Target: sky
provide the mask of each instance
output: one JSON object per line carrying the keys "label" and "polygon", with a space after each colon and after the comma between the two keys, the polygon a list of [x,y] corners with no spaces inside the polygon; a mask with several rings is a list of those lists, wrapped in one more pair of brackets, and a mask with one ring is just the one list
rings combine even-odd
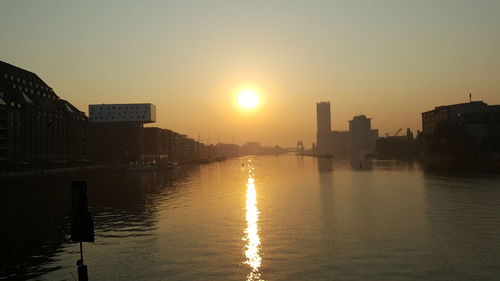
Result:
{"label": "sky", "polygon": [[[82,111],[88,112],[88,104],[111,103],[154,103],[157,109],[157,123],[150,125],[171,129],[207,143],[236,142],[259,141],[266,145],[294,146],[300,138],[308,148],[315,139],[316,116],[315,103],[322,100],[332,102],[332,130],[348,130],[348,119],[363,113],[372,119],[372,127],[380,129],[380,134],[393,133],[400,128],[421,129],[421,113],[440,105],[467,102],[471,92],[473,100],[482,100],[490,104],[500,104],[500,1],[423,0],[365,1],[218,1],[214,0],[196,1],[86,1],[48,0],[44,1],[2,0],[0,4],[0,59],[38,74],[60,97],[69,101]],[[253,110],[241,110],[235,101],[237,92],[247,86],[257,90],[261,99],[259,106]]]}

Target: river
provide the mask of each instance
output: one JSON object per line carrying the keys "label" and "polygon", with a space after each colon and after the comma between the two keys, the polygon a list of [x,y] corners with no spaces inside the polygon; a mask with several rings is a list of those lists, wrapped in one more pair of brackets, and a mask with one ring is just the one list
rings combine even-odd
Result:
{"label": "river", "polygon": [[349,162],[327,159],[289,155],[275,156],[247,156],[205,165],[185,167],[171,171],[125,173],[96,171],[86,174],[60,175],[0,182],[0,208],[2,220],[0,263],[0,280],[75,280],[79,246],[69,241],[70,180],[87,180],[89,207],[94,216],[95,230],[95,243],[84,243],[84,260],[91,280],[385,280],[498,280],[500,276],[500,177],[492,175],[455,175],[433,174],[422,171],[418,165],[388,161],[374,161],[372,169],[353,169]]}

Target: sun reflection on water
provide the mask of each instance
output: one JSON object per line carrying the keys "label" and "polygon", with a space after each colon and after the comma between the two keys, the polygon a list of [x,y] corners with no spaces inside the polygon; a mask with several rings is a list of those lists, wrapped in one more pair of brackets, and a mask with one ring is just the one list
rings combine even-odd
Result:
{"label": "sun reflection on water", "polygon": [[247,165],[248,173],[248,180],[246,186],[246,217],[247,225],[243,239],[246,243],[245,248],[245,255],[246,259],[244,263],[249,265],[251,269],[247,276],[247,281],[257,281],[261,280],[261,274],[259,270],[262,260],[260,253],[260,247],[261,241],[260,241],[258,221],[259,221],[259,211],[257,205],[257,200],[254,176],[253,172],[254,168],[249,160]]}

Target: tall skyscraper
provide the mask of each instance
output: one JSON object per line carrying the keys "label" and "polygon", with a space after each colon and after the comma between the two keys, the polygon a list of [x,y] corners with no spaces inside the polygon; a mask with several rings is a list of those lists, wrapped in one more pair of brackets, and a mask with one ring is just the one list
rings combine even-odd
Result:
{"label": "tall skyscraper", "polygon": [[331,119],[330,106],[330,102],[318,102],[317,105],[317,146],[316,146],[318,154],[326,154],[330,153],[331,139]]}

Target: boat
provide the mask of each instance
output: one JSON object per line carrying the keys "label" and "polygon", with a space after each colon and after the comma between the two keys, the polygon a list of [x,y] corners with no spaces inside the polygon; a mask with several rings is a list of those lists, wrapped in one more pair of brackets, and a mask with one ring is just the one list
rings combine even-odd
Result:
{"label": "boat", "polygon": [[157,165],[153,164],[141,163],[137,163],[139,164],[132,164],[123,168],[126,171],[132,171],[136,172],[143,171],[153,171],[158,169]]}
{"label": "boat", "polygon": [[169,169],[173,169],[178,167],[178,163],[174,161],[168,161],[165,165],[166,168]]}

